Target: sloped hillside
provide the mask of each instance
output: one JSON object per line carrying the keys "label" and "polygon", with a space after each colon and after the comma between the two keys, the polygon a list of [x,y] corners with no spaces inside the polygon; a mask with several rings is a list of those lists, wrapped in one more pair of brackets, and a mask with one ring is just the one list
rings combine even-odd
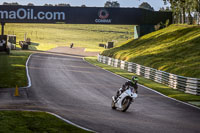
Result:
{"label": "sloped hillside", "polygon": [[112,49],[103,51],[101,54],[107,56],[112,57],[123,60],[137,63],[146,66],[154,68],[172,73],[184,76],[200,78],[200,26],[178,25],[171,25],[171,26],[144,36],[139,39],[135,40],[130,40],[119,46]]}

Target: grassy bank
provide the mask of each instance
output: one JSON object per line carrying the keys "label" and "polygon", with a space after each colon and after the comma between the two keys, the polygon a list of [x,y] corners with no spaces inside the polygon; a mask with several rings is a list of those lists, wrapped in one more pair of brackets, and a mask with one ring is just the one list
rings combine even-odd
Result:
{"label": "grassy bank", "polygon": [[56,47],[57,46],[69,46],[73,41],[74,45],[74,46],[91,48],[95,49],[99,49],[98,45],[101,43],[105,44],[109,41],[114,41],[114,42],[116,46],[129,39],[133,37],[133,29],[134,29],[132,25],[97,25],[65,24],[6,24],[5,27],[5,34],[15,34],[17,37],[17,42],[20,41],[24,40],[24,36],[31,38],[32,43],[33,41],[32,49],[45,50]]}
{"label": "grassy bank", "polygon": [[171,25],[171,26],[155,32],[146,35],[136,40],[130,40],[118,47],[108,50],[102,52],[103,55],[123,60],[137,63],[146,66],[154,68],[171,73],[183,76],[191,77],[200,78],[200,40],[200,26],[178,25]]}
{"label": "grassy bank", "polygon": [[[161,84],[154,82],[151,80],[146,79],[140,76],[138,76],[136,77],[139,77],[139,83],[143,85],[153,89],[163,94],[172,98],[174,98],[182,101],[187,102],[200,107],[200,97],[195,95],[187,94],[183,92],[173,89],[162,84]],[[104,69],[112,72],[128,79],[129,79],[134,75],[136,74],[128,72],[119,68],[114,67],[104,64],[101,63],[97,61],[97,57],[86,57],[85,60],[96,66],[98,66]]]}
{"label": "grassy bank", "polygon": [[26,66],[26,63],[27,59],[31,53],[32,52],[26,51],[15,51],[13,50],[10,55],[8,55],[5,53],[0,53],[0,88],[11,88],[16,86],[17,85],[22,87],[23,86],[27,86]]}
{"label": "grassy bank", "polygon": [[0,114],[0,132],[3,133],[19,132],[28,133],[67,133],[88,132],[81,129],[75,127],[71,125],[66,123],[63,121],[59,119],[54,116],[50,115],[46,113],[38,112],[29,112],[21,111],[23,112],[17,111],[1,111]]}

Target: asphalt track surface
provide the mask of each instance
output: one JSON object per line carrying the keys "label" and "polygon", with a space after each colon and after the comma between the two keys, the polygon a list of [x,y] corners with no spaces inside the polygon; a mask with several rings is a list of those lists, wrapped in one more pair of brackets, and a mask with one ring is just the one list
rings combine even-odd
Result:
{"label": "asphalt track surface", "polygon": [[[83,55],[78,52],[77,54],[61,54],[53,53],[59,51],[57,48],[48,53],[37,53],[32,55],[29,61],[28,65],[32,86],[25,92],[24,96],[21,100],[23,104],[21,108],[42,110],[55,113],[79,125],[97,132],[104,132],[137,133],[196,133],[200,132],[200,110],[162,96],[150,90],[144,88],[140,86],[139,89],[139,96],[126,112],[122,112],[111,109],[111,97],[115,94],[117,90],[126,80],[120,77],[92,65],[86,62],[82,59]],[[66,50],[61,52],[62,53],[66,53]],[[14,106],[13,104],[9,104]]]}

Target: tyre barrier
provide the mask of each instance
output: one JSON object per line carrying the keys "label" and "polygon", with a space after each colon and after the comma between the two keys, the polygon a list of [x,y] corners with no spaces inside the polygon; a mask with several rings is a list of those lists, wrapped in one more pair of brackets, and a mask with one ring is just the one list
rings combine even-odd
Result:
{"label": "tyre barrier", "polygon": [[155,81],[155,82],[163,84],[168,86],[174,89],[177,89],[185,92],[186,93],[197,95],[200,95],[200,79],[196,78],[186,77],[173,74],[163,71],[152,68],[146,67],[132,62],[128,62],[112,58],[100,55],[98,55],[98,61],[105,64],[115,67],[118,67],[129,72],[131,72],[144,77],[145,78]]}

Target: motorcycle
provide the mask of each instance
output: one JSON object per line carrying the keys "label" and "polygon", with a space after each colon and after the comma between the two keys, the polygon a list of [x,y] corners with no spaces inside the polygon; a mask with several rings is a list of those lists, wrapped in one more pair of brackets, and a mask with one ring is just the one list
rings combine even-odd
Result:
{"label": "motorcycle", "polygon": [[123,112],[125,112],[129,107],[132,102],[134,102],[134,100],[138,97],[137,93],[134,92],[134,88],[129,87],[129,88],[120,94],[120,96],[118,96],[118,97],[115,101],[115,96],[112,97],[112,101],[111,105],[112,109],[117,109]]}

